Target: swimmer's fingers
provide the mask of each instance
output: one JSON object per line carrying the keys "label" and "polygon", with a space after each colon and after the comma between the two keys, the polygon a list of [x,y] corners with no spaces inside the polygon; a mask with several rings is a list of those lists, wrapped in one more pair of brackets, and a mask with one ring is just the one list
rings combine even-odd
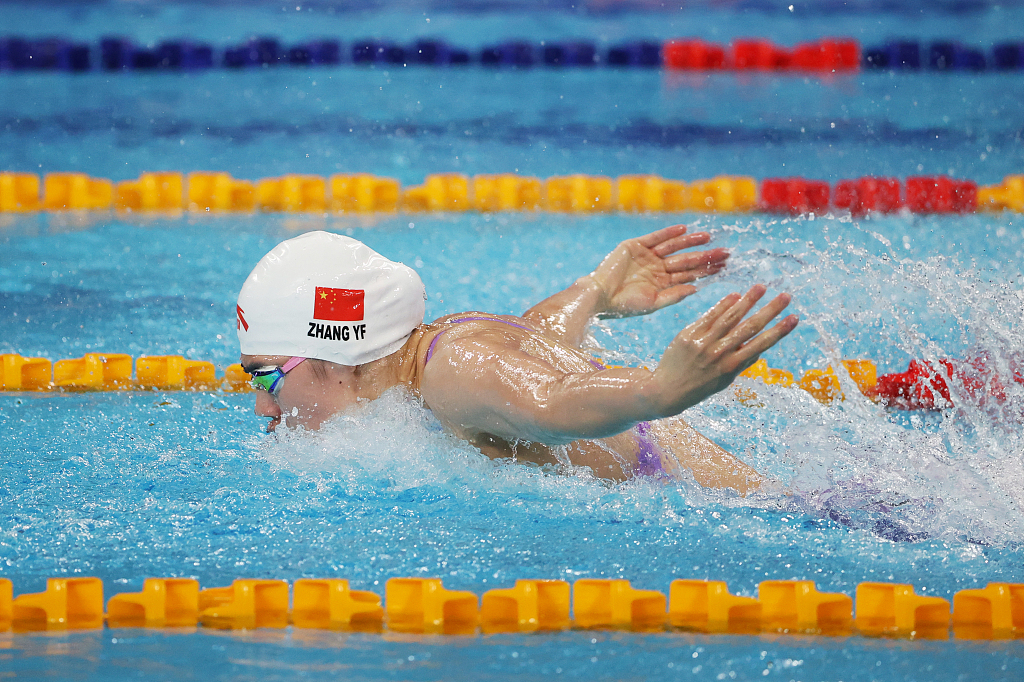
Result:
{"label": "swimmer's fingers", "polygon": [[697,232],[699,233],[685,234],[667,240],[649,249],[660,258],[665,258],[672,254],[682,250],[691,248],[709,243],[712,237],[706,232]]}
{"label": "swimmer's fingers", "polygon": [[737,356],[741,361],[741,371],[752,365],[762,353],[769,349],[796,328],[799,321],[797,315],[789,315],[778,322],[769,329],[757,335],[737,351]]}
{"label": "swimmer's fingers", "polygon": [[683,332],[687,337],[696,339],[704,337],[709,331],[718,319],[728,311],[740,298],[739,294],[732,293],[723,298],[694,322],[689,325]]}
{"label": "swimmer's fingers", "polygon": [[746,320],[746,315],[765,293],[766,288],[759,284],[751,288],[745,295],[731,294],[722,299],[698,320],[679,333],[667,347],[657,368],[651,378],[655,412],[663,416],[677,414],[729,385],[738,373],[750,366],[760,354],[775,344],[797,326],[797,317],[791,314],[768,329],[763,329],[791,302],[788,293],[778,296]]}
{"label": "swimmer's fingers", "polygon": [[[756,284],[714,321],[708,333],[707,342],[712,343],[722,340],[729,336],[735,335],[737,327],[753,307],[763,296],[767,290],[764,285]],[[746,340],[742,339],[736,346]]]}
{"label": "swimmer's fingers", "polygon": [[696,287],[688,284],[679,284],[667,288],[660,291],[657,296],[654,309],[657,310],[672,305],[693,294],[697,291]]}
{"label": "swimmer's fingers", "polygon": [[687,230],[686,225],[672,225],[640,237],[636,238],[637,243],[644,247],[652,250],[659,245],[667,241],[681,236],[685,234]]}
{"label": "swimmer's fingers", "polygon": [[719,272],[724,267],[730,255],[728,250],[720,248],[705,251],[683,254],[664,259],[665,271],[671,274],[673,284],[687,282]]}
{"label": "swimmer's fingers", "polygon": [[[796,317],[791,316],[782,321],[790,320],[786,324],[778,325],[767,332],[761,331],[787,307],[791,299],[788,294],[780,294],[756,313],[738,325],[716,345],[715,352],[724,353],[737,350],[739,358],[744,359],[750,356],[759,354],[773,345],[795,327]],[[781,332],[783,333],[776,337],[774,333]]]}
{"label": "swimmer's fingers", "polygon": [[669,283],[672,285],[685,284],[719,273],[725,268],[725,264],[716,264],[712,265],[702,266],[685,272],[673,273],[669,276]]}

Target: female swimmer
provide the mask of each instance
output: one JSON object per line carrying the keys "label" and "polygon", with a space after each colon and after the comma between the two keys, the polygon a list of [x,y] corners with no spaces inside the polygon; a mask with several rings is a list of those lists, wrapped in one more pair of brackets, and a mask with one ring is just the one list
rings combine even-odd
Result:
{"label": "female swimmer", "polygon": [[564,447],[571,463],[590,467],[600,477],[618,479],[636,475],[680,475],[684,466],[701,485],[733,488],[742,493],[760,484],[760,475],[698,433],[677,415],[723,388],[798,324],[793,314],[764,329],[789,305],[789,295],[781,294],[748,317],[767,289],[757,284],[744,295],[730,294],[674,337],[654,371],[643,368],[606,368],[580,347],[591,319],[642,315],[676,303],[696,291],[691,282],[724,269],[728,254],[724,249],[679,253],[711,241],[708,233],[688,233],[681,224],[621,243],[592,273],[526,311],[521,317],[474,312],[453,314],[424,325],[425,289],[417,274],[406,266],[389,260],[353,238],[315,231],[280,243],[257,264],[238,296],[238,328],[242,364],[257,388],[256,414],[270,418],[268,432],[282,424],[314,429],[360,400],[372,400],[399,384],[418,396],[444,425],[488,455],[538,463],[557,463],[553,448]]}

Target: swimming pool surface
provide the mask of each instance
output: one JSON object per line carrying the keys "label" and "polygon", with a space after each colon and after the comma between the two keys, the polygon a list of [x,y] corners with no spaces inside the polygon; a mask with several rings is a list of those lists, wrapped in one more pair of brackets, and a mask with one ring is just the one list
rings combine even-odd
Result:
{"label": "swimming pool surface", "polygon": [[[264,436],[248,395],[180,392],[0,393],[0,576],[14,580],[16,593],[42,590],[47,576],[93,575],[103,578],[107,595],[140,589],[145,576],[191,576],[210,588],[241,578],[342,577],[379,594],[390,576],[443,577],[446,587],[481,592],[525,578],[623,577],[638,587],[666,591],[672,578],[725,579],[734,593],[752,596],[763,579],[814,579],[821,590],[851,593],[863,580],[913,583],[921,594],[943,596],[992,581],[1024,582],[1024,392],[1013,386],[1005,402],[934,413],[887,411],[850,391],[848,401],[824,407],[806,393],[740,381],[758,392],[760,406],[746,407],[730,389],[685,414],[702,432],[782,484],[785,491],[740,498],[681,482],[633,481],[617,484],[489,459],[447,434],[414,400],[397,392],[338,419],[320,434]],[[302,173],[371,172],[417,185],[428,172],[515,172],[526,175],[652,173],[689,180],[727,173],[836,179],[872,174],[946,173],[988,184],[1024,169],[1024,79],[1018,74],[858,74],[833,80],[723,75],[675,78],[651,71],[364,69],[341,67],[184,74],[0,74],[0,169],[41,173],[70,170],[121,180],[152,170],[225,170],[240,178]],[[473,309],[516,314],[590,270],[619,241],[679,220],[713,232],[716,244],[733,249],[730,268],[681,305],[647,318],[601,324],[594,332],[595,353],[614,363],[652,363],[676,331],[724,294],[761,281],[792,294],[803,324],[766,357],[771,365],[798,373],[849,358],[872,358],[883,372],[904,371],[910,359],[989,355],[1007,362],[1022,355],[1024,229],[1019,214],[784,218],[761,215],[577,216],[520,213],[360,217],[271,215],[158,218],[0,214],[0,351],[60,359],[94,351],[183,355],[224,366],[238,360],[233,311],[238,288],[255,262],[278,241],[313,228],[342,232],[418,269],[429,291],[427,318]],[[445,638],[288,630],[237,632],[108,629],[86,633],[0,635],[0,672],[31,679],[528,679],[1011,680],[1024,678],[1021,641],[918,641],[851,638],[585,632]],[[11,34],[59,33],[92,40],[113,31],[145,41],[187,35],[223,43],[263,32],[290,38],[437,35],[469,45],[503,37],[594,38],[760,35],[787,42],[841,33],[879,41],[896,34],[993,42],[1024,23],[1019,5],[887,9],[804,5],[804,16],[770,4],[662,11],[546,8],[529,4],[492,11],[311,5],[296,13],[276,5],[98,3],[0,7]]]}

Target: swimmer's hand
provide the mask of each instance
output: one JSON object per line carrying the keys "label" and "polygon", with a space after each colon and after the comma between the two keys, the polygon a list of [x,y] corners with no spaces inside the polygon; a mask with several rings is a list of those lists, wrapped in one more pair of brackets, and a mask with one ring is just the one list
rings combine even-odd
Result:
{"label": "swimmer's hand", "polygon": [[731,294],[723,299],[696,321],[681,331],[668,346],[657,368],[652,374],[642,392],[660,417],[674,416],[728,386],[738,374],[753,364],[763,352],[779,341],[797,326],[798,320],[795,315],[789,315],[764,332],[765,327],[787,307],[790,301],[789,294],[781,294],[748,318],[743,319],[767,290],[763,285],[755,285],[745,295]]}
{"label": "swimmer's hand", "polygon": [[678,302],[697,291],[691,282],[716,273],[723,269],[730,253],[722,248],[678,254],[679,251],[709,243],[712,237],[706,232],[687,234],[686,225],[676,225],[620,243],[589,276],[601,290],[601,299],[595,307],[596,314],[602,318],[628,317],[647,314]]}

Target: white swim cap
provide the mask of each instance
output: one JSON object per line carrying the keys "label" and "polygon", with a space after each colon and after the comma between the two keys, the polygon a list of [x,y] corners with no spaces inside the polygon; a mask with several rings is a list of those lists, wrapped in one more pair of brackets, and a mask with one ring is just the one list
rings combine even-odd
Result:
{"label": "white swim cap", "polygon": [[316,358],[344,365],[355,366],[379,359],[398,351],[423,319],[425,311],[425,288],[417,273],[407,266],[387,259],[357,240],[316,230],[283,242],[264,256],[247,278],[238,296],[237,325],[241,353],[251,355],[280,355]]}

